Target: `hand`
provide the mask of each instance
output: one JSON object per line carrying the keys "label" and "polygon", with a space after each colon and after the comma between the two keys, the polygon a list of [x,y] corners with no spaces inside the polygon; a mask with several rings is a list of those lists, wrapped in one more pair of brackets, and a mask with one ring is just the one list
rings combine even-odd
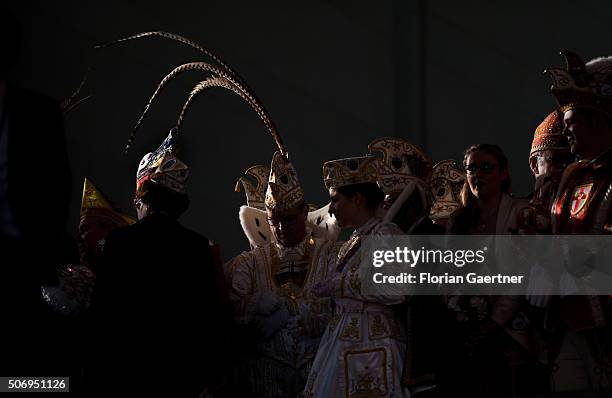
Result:
{"label": "hand", "polygon": [[339,290],[340,282],[340,278],[334,276],[333,278],[322,281],[315,284],[312,288],[312,293],[316,296],[322,298],[330,297],[334,297]]}
{"label": "hand", "polygon": [[265,339],[269,338],[276,332],[280,329],[286,326],[289,319],[290,315],[287,309],[283,306],[282,306],[272,314],[264,317],[260,317],[256,324],[256,329],[259,334]]}
{"label": "hand", "polygon": [[553,289],[552,277],[541,265],[537,264],[530,269],[529,281],[526,292],[526,298],[531,305],[538,308],[545,308],[550,299]]}
{"label": "hand", "polygon": [[255,309],[255,314],[265,316],[269,315],[273,313],[281,307],[281,302],[278,295],[272,292],[268,291],[262,291],[256,298],[257,301]]}

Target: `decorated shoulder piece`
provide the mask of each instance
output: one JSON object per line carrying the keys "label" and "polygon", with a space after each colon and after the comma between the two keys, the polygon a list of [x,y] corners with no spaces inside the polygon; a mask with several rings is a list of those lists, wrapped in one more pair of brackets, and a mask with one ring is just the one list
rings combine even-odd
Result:
{"label": "decorated shoulder piece", "polygon": [[367,146],[371,154],[382,153],[382,159],[379,163],[378,184],[385,194],[395,197],[393,204],[385,215],[385,220],[391,221],[400,209],[403,204],[415,190],[419,192],[424,209],[432,203],[428,184],[432,171],[431,163],[424,153],[416,146],[401,138],[382,137],[372,142]]}
{"label": "decorated shoulder piece", "polygon": [[555,97],[562,111],[566,111],[576,108],[589,108],[598,110],[612,116],[612,57],[606,57],[594,59],[586,63],[576,54],[567,50],[562,50],[561,55],[566,59],[566,68],[546,68],[545,73],[550,75],[553,81],[551,92]]}
{"label": "decorated shoulder piece", "polygon": [[340,228],[334,215],[330,214],[329,210],[330,204],[328,204],[321,208],[309,211],[307,221],[312,228],[313,232],[313,237],[317,238],[321,238],[334,241],[337,240],[340,232]]}
{"label": "decorated shoulder piece", "polygon": [[422,185],[426,184],[430,177],[432,172],[432,167],[431,163],[424,153],[416,146],[401,138],[394,138],[384,137],[371,142],[368,146],[370,154],[382,153],[383,157],[379,167],[379,187],[386,193],[400,193],[412,180]]}
{"label": "decorated shoulder piece", "polygon": [[434,202],[431,209],[430,216],[433,220],[439,220],[448,219],[453,212],[460,206],[460,192],[466,178],[465,174],[456,161],[451,159],[438,162],[435,166],[434,165],[430,184]]}
{"label": "decorated shoulder piece", "polygon": [[[267,215],[265,210],[242,205],[240,208],[239,213],[240,222],[246,237],[252,247],[262,246],[274,241],[274,238],[267,220]],[[312,231],[312,237],[316,239],[321,239],[337,241],[340,231],[335,217],[329,213],[329,204],[321,208],[309,211],[307,218],[307,225]]]}

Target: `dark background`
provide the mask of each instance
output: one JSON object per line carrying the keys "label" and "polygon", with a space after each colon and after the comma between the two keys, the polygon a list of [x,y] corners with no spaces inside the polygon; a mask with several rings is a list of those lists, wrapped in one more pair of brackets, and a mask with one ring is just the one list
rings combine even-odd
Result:
{"label": "dark background", "polygon": [[[175,66],[187,61],[204,60],[197,51],[157,37],[94,52],[93,45],[147,30],[163,30],[185,35],[216,51],[240,72],[267,107],[281,132],[309,202],[321,205],[328,201],[320,173],[324,160],[364,154],[368,143],[379,136],[400,136],[420,145],[434,162],[448,158],[461,159],[463,150],[470,144],[484,142],[500,144],[510,159],[514,193],[521,195],[528,193],[533,183],[527,162],[533,131],[556,104],[548,92],[549,79],[542,75],[544,67],[562,65],[559,49],[573,49],[587,59],[612,53],[612,2],[591,0],[531,1],[359,1],[337,0],[299,2],[277,1],[164,1],[25,1],[11,7],[24,25],[24,47],[13,77],[25,86],[60,99],[66,98],[78,85],[88,66],[94,67],[82,92],[94,97],[66,117],[66,135],[73,173],[72,212],[68,228],[76,232],[83,177],[88,177],[120,206],[133,214],[131,205],[136,168],[141,157],[160,143],[174,123],[192,85],[205,78],[204,73],[192,72],[174,81],[153,108],[131,152],[125,156],[122,151],[132,127],[159,80]],[[233,192],[234,182],[251,164],[269,164],[275,145],[254,112],[234,94],[218,89],[200,97],[183,125],[182,156],[192,168],[189,191],[192,205],[181,221],[221,244],[225,260],[249,246],[236,217],[245,194]],[[41,164],[37,178],[53,178],[53,164]],[[54,211],[44,208],[44,196],[54,192],[41,192],[41,211]]]}

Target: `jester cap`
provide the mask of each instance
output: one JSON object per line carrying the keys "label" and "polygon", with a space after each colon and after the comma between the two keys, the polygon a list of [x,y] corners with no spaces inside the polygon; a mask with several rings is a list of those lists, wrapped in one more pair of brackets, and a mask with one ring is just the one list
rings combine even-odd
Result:
{"label": "jester cap", "polygon": [[365,156],[361,157],[354,157],[328,161],[323,164],[323,174],[325,186],[328,189],[363,183],[377,183],[378,169],[379,168],[378,161],[375,156]]}
{"label": "jester cap", "polygon": [[137,174],[137,181],[136,194],[143,194],[142,190],[142,186],[145,181],[149,180],[174,192],[184,194],[186,191],[186,183],[190,170],[188,166],[181,160],[176,155],[177,150],[174,144],[174,135],[176,130],[172,129],[167,137],[156,151],[145,155],[140,162]]}
{"label": "jester cap", "polygon": [[80,219],[92,216],[99,217],[103,217],[109,220],[117,227],[131,225],[136,221],[131,217],[115,210],[101,192],[86,178],[84,182],[81,207],[80,212]]}
{"label": "jester cap", "polygon": [[383,158],[379,165],[379,178],[378,183],[381,189],[387,194],[401,192],[410,182],[415,180],[422,185],[428,181],[432,172],[432,166],[430,161],[420,149],[416,146],[403,139],[397,138],[380,138],[368,144],[369,153],[382,152]]}
{"label": "jester cap", "polygon": [[539,151],[548,150],[571,151],[566,137],[562,133],[564,129],[563,118],[563,114],[560,110],[555,110],[548,115],[540,125],[536,128],[533,139],[530,153],[530,157]]}
{"label": "jester cap", "polygon": [[[254,165],[245,171],[245,176],[241,176],[236,184],[235,189],[236,193],[240,191],[240,182],[245,190],[247,201],[247,206],[266,211],[265,210],[265,201],[267,186],[267,181],[270,175],[270,169],[268,166],[260,165]],[[255,180],[257,184],[253,185],[249,180],[244,177],[248,175],[252,176]]]}
{"label": "jester cap", "polygon": [[551,76],[553,83],[551,90],[563,112],[577,108],[587,108],[599,110],[612,117],[612,57],[604,57],[594,59],[585,64],[583,60],[576,54],[564,49],[561,53],[566,59],[566,68],[548,68],[544,71]]}
{"label": "jester cap", "polygon": [[268,186],[265,198],[265,207],[269,210],[281,211],[294,208],[304,203],[304,195],[299,183],[295,169],[291,163],[281,152],[277,151],[273,156],[270,168],[270,173],[268,181]]}

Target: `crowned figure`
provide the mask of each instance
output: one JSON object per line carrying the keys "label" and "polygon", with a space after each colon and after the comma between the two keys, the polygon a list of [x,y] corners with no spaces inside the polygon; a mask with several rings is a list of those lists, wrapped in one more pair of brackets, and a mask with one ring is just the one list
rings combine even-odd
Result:
{"label": "crowned figure", "polygon": [[273,156],[270,168],[263,166],[253,166],[247,170],[246,175],[256,178],[255,186],[245,176],[239,180],[245,189],[247,197],[247,206],[242,206],[239,213],[241,225],[253,249],[236,256],[224,266],[230,290],[230,299],[233,305],[235,322],[253,329],[254,354],[250,362],[248,374],[251,393],[263,397],[296,397],[303,389],[322,334],[331,316],[330,300],[312,296],[311,287],[316,283],[326,279],[335,263],[340,244],[336,242],[338,231],[334,218],[329,215],[328,206],[312,211],[306,202],[294,167],[284,154],[277,152]]}

